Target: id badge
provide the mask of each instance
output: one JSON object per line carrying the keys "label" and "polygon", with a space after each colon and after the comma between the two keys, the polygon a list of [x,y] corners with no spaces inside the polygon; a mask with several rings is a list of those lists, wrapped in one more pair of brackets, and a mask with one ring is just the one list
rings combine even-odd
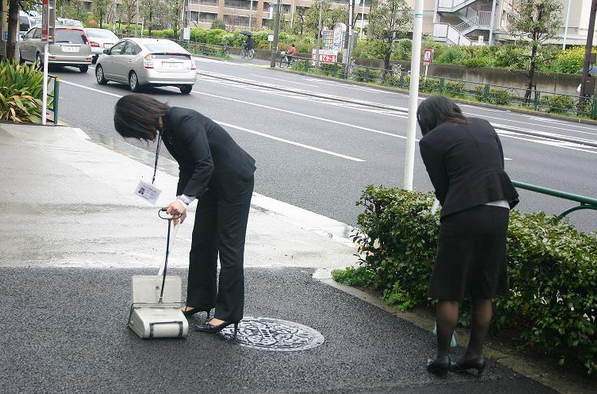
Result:
{"label": "id badge", "polygon": [[138,184],[135,190],[135,194],[138,196],[154,205],[156,204],[159,197],[161,193],[160,189],[153,185],[148,183],[141,179]]}

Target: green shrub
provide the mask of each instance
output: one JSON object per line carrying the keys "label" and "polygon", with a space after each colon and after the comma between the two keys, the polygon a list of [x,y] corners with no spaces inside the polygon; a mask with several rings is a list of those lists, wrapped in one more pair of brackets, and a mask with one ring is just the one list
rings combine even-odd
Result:
{"label": "green shrub", "polygon": [[211,26],[211,29],[224,30],[226,29],[226,26],[224,21],[219,19],[214,19]]}
{"label": "green shrub", "polygon": [[583,66],[585,54],[585,47],[575,47],[573,48],[567,49],[558,53],[551,67],[552,71],[557,73],[580,74]]}
{"label": "green shrub", "polygon": [[[27,122],[41,123],[43,91],[43,74],[35,69],[34,65],[22,65],[14,60],[5,60],[0,63],[0,120],[8,120],[16,123]],[[53,102],[52,98],[48,96],[48,106],[51,107]]]}
{"label": "green shrub", "polygon": [[353,76],[353,79],[359,82],[374,82],[379,79],[380,75],[380,71],[376,70],[366,67],[357,67]]}
{"label": "green shrub", "polygon": [[436,56],[435,62],[439,63],[456,64],[461,64],[463,56],[459,47],[450,47],[442,52],[441,54]]}
{"label": "green shrub", "polygon": [[463,63],[465,67],[470,68],[479,68],[486,67],[490,64],[490,59],[486,57],[473,57],[466,59]]}
{"label": "green shrub", "polygon": [[[509,297],[496,299],[492,330],[508,328],[519,333],[521,346],[534,348],[560,358],[560,364],[580,362],[589,374],[597,372],[597,240],[595,233],[589,235],[580,233],[572,225],[561,219],[541,213],[521,213],[515,210],[511,212],[508,234],[508,273],[511,292]],[[420,304],[430,306],[432,302],[426,295],[436,251],[439,226],[439,213],[430,213],[434,199],[432,193],[419,193],[391,188],[367,186],[357,204],[365,209],[358,217],[359,231],[353,236],[359,247],[361,269],[338,272],[333,276],[346,283],[365,284],[383,292],[382,298],[403,310]]]}
{"label": "green shrub", "polygon": [[319,69],[324,75],[333,76],[338,76],[343,73],[343,66],[342,64],[334,63],[326,63],[320,62],[319,65]]}
{"label": "green shrub", "polygon": [[333,279],[337,282],[347,285],[351,286],[368,287],[373,283],[374,273],[364,267],[360,267],[356,268],[349,267],[344,270],[333,270],[331,274]]}
{"label": "green shrub", "polygon": [[465,87],[465,82],[453,82],[447,81],[449,82],[445,82],[444,86],[443,91],[444,94],[452,97],[464,97],[466,96]]}
{"label": "green shrub", "polygon": [[541,97],[540,104],[541,107],[547,107],[547,112],[552,113],[566,113],[572,110],[575,106],[576,101],[574,97],[561,95],[546,95]]}
{"label": "green shrub", "polygon": [[519,59],[528,56],[528,48],[521,46],[506,44],[499,46],[493,57],[493,62],[492,66],[497,67],[505,68],[509,68],[515,66],[519,61]]}
{"label": "green shrub", "polygon": [[428,77],[426,80],[424,77],[421,77],[419,83],[419,90],[420,92],[429,93],[440,92],[440,81],[441,80]]}
{"label": "green shrub", "polygon": [[480,101],[498,105],[505,105],[509,104],[512,99],[510,92],[506,89],[490,88],[487,97],[485,91],[485,86],[476,86],[473,92],[475,98]]}

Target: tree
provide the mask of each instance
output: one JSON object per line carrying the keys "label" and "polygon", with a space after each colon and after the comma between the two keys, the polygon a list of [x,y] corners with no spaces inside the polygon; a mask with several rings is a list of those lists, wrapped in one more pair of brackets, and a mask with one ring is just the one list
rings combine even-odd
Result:
{"label": "tree", "polygon": [[562,15],[561,17],[562,4],[557,0],[519,0],[515,8],[516,12],[510,24],[510,34],[521,38],[522,44],[529,48],[529,55],[520,58],[524,63],[528,58],[528,68],[519,63],[519,68],[526,69],[526,76],[528,80],[527,89],[525,95],[525,102],[530,102],[532,90],[536,89],[535,78],[535,74],[538,67],[544,56],[542,49],[545,41],[556,36],[562,24]]}
{"label": "tree", "polygon": [[384,69],[390,70],[390,60],[393,49],[393,43],[396,39],[403,38],[407,32],[411,30],[412,22],[411,10],[408,6],[405,0],[374,0],[369,18],[368,35],[384,60]]}
{"label": "tree", "polygon": [[152,36],[152,32],[154,21],[154,19],[165,11],[165,5],[164,1],[160,0],[144,0],[141,10],[143,17],[146,21],[147,28],[148,28],[150,37]]}
{"label": "tree", "polygon": [[28,11],[38,4],[38,0],[8,0],[8,36],[6,46],[6,57],[9,59],[15,59],[16,44],[19,25],[19,8]]}
{"label": "tree", "polygon": [[83,0],[68,0],[67,5],[61,9],[65,18],[78,20],[83,22],[87,22],[87,12]]}
{"label": "tree", "polygon": [[168,0],[168,20],[172,27],[174,32],[174,39],[178,41],[178,31],[181,25],[181,20],[184,8],[184,0]]}
{"label": "tree", "polygon": [[108,12],[111,5],[111,1],[109,0],[94,0],[93,4],[93,8],[95,15],[96,15],[99,22],[99,27],[103,29],[103,23],[105,19],[107,19]]}
{"label": "tree", "polygon": [[117,8],[122,18],[125,22],[127,27],[126,28],[130,35],[130,26],[134,20],[137,15],[136,10],[137,4],[137,0],[120,0],[119,5]]}
{"label": "tree", "polygon": [[316,39],[323,33],[319,29],[319,15],[320,3],[322,8],[322,29],[332,29],[336,23],[347,20],[348,16],[347,7],[337,8],[332,8],[330,3],[327,1],[320,0],[313,2],[311,7],[304,12],[304,23],[303,21],[304,30],[308,32],[314,32]]}
{"label": "tree", "polygon": [[219,29],[224,30],[226,29],[226,25],[224,21],[219,19],[214,19],[211,25],[211,29]]}

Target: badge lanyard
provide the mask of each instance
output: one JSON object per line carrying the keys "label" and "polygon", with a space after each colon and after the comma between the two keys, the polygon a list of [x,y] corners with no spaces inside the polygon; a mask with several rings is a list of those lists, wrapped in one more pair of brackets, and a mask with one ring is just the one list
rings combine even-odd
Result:
{"label": "badge lanyard", "polygon": [[157,167],[158,163],[159,153],[162,137],[162,133],[160,130],[158,133],[158,138],[156,150],[155,160],[153,177],[152,178],[152,185],[154,184],[156,176],[157,171]]}

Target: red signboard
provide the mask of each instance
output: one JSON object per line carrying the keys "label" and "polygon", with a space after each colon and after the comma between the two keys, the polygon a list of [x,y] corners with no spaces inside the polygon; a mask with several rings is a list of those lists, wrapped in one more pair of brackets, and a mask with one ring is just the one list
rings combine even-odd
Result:
{"label": "red signboard", "polygon": [[[326,50],[320,49],[319,52],[319,61],[325,63],[336,63],[337,61],[337,57],[338,51],[334,50]],[[317,50],[313,48],[312,53],[312,59],[313,61],[317,61]]]}
{"label": "red signboard", "polygon": [[433,49],[425,49],[424,51],[423,60],[423,64],[427,66],[428,65],[432,62],[433,56]]}
{"label": "red signboard", "polygon": [[49,0],[43,0],[42,3],[42,12],[41,41],[44,42],[48,42],[49,28]]}

